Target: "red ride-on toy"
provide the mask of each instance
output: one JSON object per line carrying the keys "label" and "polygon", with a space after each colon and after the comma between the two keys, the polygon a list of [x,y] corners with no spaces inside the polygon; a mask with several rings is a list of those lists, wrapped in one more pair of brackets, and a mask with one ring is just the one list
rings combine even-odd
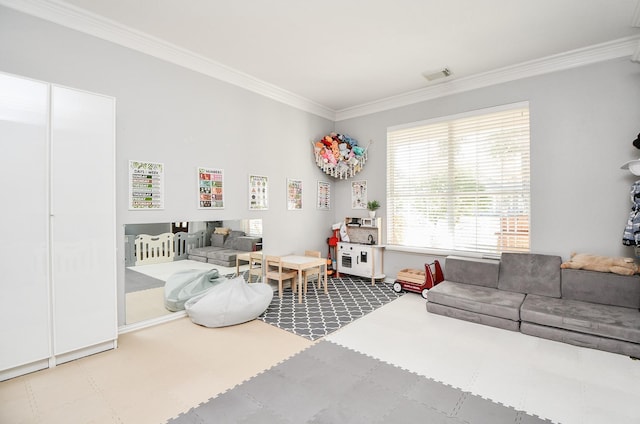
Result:
{"label": "red ride-on toy", "polygon": [[434,260],[434,262],[430,264],[425,264],[425,271],[423,271],[412,269],[404,269],[399,272],[396,280],[393,285],[393,288],[395,292],[399,293],[404,290],[419,293],[421,294],[423,298],[427,299],[428,290],[444,280],[444,276],[440,264],[438,260]]}

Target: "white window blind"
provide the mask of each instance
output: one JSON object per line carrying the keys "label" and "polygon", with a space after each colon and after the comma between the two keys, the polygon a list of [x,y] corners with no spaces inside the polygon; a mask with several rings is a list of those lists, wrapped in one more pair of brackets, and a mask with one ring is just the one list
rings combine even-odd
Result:
{"label": "white window blind", "polygon": [[529,116],[528,104],[519,104],[458,116],[389,128],[387,134],[387,240],[390,245],[495,254],[505,251],[516,252],[529,251],[530,179]]}

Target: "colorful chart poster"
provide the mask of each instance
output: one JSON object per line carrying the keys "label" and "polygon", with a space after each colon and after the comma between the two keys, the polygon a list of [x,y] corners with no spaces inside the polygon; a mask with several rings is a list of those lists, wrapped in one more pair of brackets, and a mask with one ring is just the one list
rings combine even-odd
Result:
{"label": "colorful chart poster", "polygon": [[302,210],[302,204],[303,184],[302,180],[294,179],[287,179],[287,210]]}
{"label": "colorful chart poster", "polygon": [[331,187],[329,182],[318,181],[317,190],[317,209],[322,210],[331,210],[331,202],[330,191]]}
{"label": "colorful chart poster", "polygon": [[250,175],[249,178],[249,210],[268,210],[268,177],[264,176]]}
{"label": "colorful chart poster", "polygon": [[198,209],[224,209],[223,182],[223,170],[221,169],[199,167],[197,168],[198,180]]}
{"label": "colorful chart poster", "polygon": [[164,209],[164,165],[159,163],[129,160],[129,210]]}
{"label": "colorful chart poster", "polygon": [[351,184],[352,209],[367,209],[367,180],[363,181],[353,181]]}

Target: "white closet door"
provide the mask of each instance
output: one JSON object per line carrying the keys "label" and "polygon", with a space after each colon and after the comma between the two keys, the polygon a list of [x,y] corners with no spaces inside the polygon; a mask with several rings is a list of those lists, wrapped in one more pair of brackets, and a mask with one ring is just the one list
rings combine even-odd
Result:
{"label": "white closet door", "polygon": [[31,371],[48,366],[46,360],[50,355],[50,320],[48,272],[48,127],[48,85],[17,77],[0,74],[0,198],[2,202],[0,209],[0,287],[2,303],[0,310],[0,371],[40,361],[45,363],[35,366]]}
{"label": "white closet door", "polygon": [[51,185],[52,207],[52,276],[53,294],[54,354],[58,355],[117,339],[115,200],[115,99],[52,85],[51,104],[51,128],[52,174]]}

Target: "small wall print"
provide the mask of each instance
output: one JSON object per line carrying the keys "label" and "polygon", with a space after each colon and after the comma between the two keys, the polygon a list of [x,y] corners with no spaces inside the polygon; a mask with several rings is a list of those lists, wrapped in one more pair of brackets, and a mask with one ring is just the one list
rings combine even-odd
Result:
{"label": "small wall print", "polygon": [[268,210],[268,177],[255,175],[249,175],[249,210]]}
{"label": "small wall print", "polygon": [[351,185],[352,209],[367,209],[367,182],[365,179],[360,181],[352,181]]}
{"label": "small wall print", "polygon": [[137,210],[164,209],[164,163],[159,163],[129,160],[129,210]]}
{"label": "small wall print", "polygon": [[197,167],[198,183],[198,209],[224,209],[223,175],[223,170],[203,167]]}
{"label": "small wall print", "polygon": [[287,210],[302,210],[302,204],[303,184],[302,180],[294,179],[287,179]]}
{"label": "small wall print", "polygon": [[322,210],[331,210],[331,187],[330,182],[318,181],[317,186],[317,209]]}

